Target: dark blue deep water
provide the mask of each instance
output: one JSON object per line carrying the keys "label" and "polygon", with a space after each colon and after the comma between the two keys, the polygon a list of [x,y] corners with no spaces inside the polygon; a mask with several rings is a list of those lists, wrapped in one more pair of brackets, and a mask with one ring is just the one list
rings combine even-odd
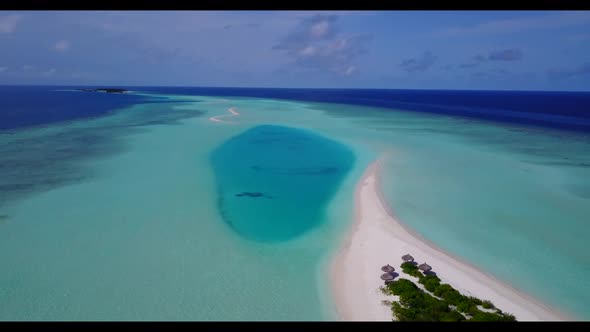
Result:
{"label": "dark blue deep water", "polygon": [[155,102],[154,98],[147,98],[143,96],[128,94],[112,94],[75,91],[59,91],[67,89],[75,89],[80,87],[51,87],[29,86],[0,86],[0,129],[12,129],[46,124],[85,118],[97,117],[134,104],[146,102]]}
{"label": "dark blue deep water", "polygon": [[[494,91],[425,90],[333,89],[283,89],[261,88],[212,88],[190,87],[123,87],[130,90],[151,93],[220,96],[235,96],[269,98],[361,105],[473,118],[523,125],[539,126],[565,130],[590,131],[590,92]],[[0,130],[99,116],[133,104],[147,102],[157,102],[157,99],[129,94],[113,94],[58,91],[64,89],[75,89],[80,87],[0,86]]]}
{"label": "dark blue deep water", "polygon": [[590,92],[554,92],[532,91],[479,91],[457,90],[407,90],[357,89],[281,89],[259,88],[199,88],[177,87],[143,87],[135,89],[163,93],[187,94],[216,96],[238,96],[298,100],[371,106],[465,117],[523,125],[529,125],[547,127],[558,129],[582,131],[590,131]]}

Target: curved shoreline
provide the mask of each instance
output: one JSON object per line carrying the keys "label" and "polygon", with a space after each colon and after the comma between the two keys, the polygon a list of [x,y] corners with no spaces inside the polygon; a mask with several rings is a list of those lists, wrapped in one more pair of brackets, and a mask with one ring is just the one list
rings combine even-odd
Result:
{"label": "curved shoreline", "polygon": [[235,107],[231,107],[226,110],[232,114],[226,115],[222,115],[211,117],[209,119],[210,121],[217,122],[223,122],[230,123],[230,122],[218,119],[224,117],[229,117],[238,116],[241,114],[237,112]]}
{"label": "curved shoreline", "polygon": [[381,273],[380,267],[386,264],[394,266],[401,277],[412,279],[400,270],[401,256],[408,253],[414,256],[417,262],[428,262],[443,282],[448,283],[465,295],[472,295],[484,300],[490,300],[500,309],[514,315],[520,321],[552,321],[573,319],[567,315],[547,306],[541,302],[484,272],[479,270],[470,264],[445,252],[397,220],[390,207],[386,204],[379,187],[378,178],[382,161],[382,157],[367,168],[355,190],[355,220],[343,244],[331,262],[330,271],[331,286],[336,305],[336,310],[340,319],[356,321],[393,320],[389,306],[382,305],[381,301],[394,299],[381,293],[378,288],[384,284],[379,277]]}

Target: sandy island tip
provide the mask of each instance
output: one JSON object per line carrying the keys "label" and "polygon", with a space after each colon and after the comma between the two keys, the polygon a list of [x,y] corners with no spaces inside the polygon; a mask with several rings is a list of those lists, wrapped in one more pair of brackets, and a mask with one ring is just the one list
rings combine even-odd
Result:
{"label": "sandy island tip", "polygon": [[348,321],[389,321],[393,319],[391,307],[382,303],[383,300],[397,300],[396,296],[382,294],[379,288],[385,284],[380,278],[382,266],[388,264],[394,266],[400,278],[412,279],[400,269],[403,255],[410,254],[420,263],[427,262],[437,274],[441,281],[450,285],[466,296],[472,296],[491,301],[505,312],[513,314],[518,321],[551,321],[568,319],[565,315],[549,308],[528,296],[482,272],[455,257],[445,253],[398,222],[382,199],[377,179],[381,161],[376,161],[368,168],[357,186],[355,196],[355,222],[343,245],[334,258],[330,267],[331,285],[336,304],[337,313],[340,319]]}

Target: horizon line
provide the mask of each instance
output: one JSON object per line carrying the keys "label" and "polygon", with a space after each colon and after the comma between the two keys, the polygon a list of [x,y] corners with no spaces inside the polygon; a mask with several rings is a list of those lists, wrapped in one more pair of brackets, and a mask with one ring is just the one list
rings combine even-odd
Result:
{"label": "horizon line", "polygon": [[263,89],[286,90],[360,90],[387,90],[394,91],[398,90],[407,91],[475,91],[490,92],[494,91],[511,92],[562,92],[585,93],[590,93],[590,90],[527,90],[505,89],[455,89],[433,88],[424,89],[414,88],[340,88],[318,87],[269,87],[261,86],[251,87],[229,86],[202,86],[196,85],[194,86],[184,85],[112,85],[106,84],[102,85],[68,84],[0,84],[0,87],[84,87],[117,88],[133,87],[150,88],[201,88],[224,89]]}

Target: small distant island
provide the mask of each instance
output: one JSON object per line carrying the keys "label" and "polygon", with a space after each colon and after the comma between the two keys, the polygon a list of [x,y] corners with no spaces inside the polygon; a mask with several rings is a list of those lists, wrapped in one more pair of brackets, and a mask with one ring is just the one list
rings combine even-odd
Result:
{"label": "small distant island", "polygon": [[97,92],[116,93],[125,93],[129,92],[129,90],[117,88],[99,88],[95,89],[85,88],[81,88],[83,89],[78,89],[79,91],[90,92]]}

